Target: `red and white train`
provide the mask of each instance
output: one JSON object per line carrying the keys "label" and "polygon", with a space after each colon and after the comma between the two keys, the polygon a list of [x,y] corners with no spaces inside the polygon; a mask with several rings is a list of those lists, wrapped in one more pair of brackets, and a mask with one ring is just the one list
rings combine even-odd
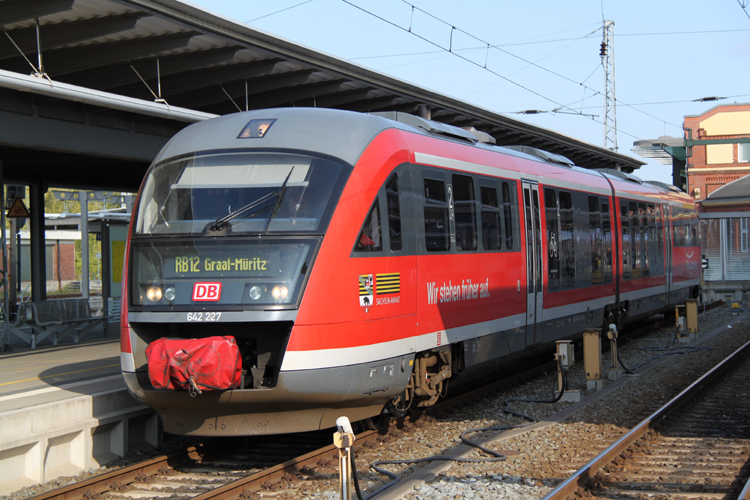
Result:
{"label": "red and white train", "polygon": [[[141,188],[130,229],[124,277],[121,329],[122,372],[134,397],[157,410],[168,433],[199,435],[245,435],[296,432],[331,427],[339,415],[358,420],[435,403],[450,379],[485,366],[537,351],[562,338],[573,338],[585,330],[660,312],[697,295],[700,284],[700,248],[698,218],[692,200],[674,187],[644,182],[616,171],[595,171],[575,167],[563,157],[527,148],[497,148],[465,130],[399,113],[372,115],[325,109],[268,109],[225,116],[189,126],[170,140],[152,164]],[[192,339],[216,336],[234,336],[242,357],[242,380],[240,388],[191,396],[187,390],[155,390],[148,376],[147,346],[159,338]]]}

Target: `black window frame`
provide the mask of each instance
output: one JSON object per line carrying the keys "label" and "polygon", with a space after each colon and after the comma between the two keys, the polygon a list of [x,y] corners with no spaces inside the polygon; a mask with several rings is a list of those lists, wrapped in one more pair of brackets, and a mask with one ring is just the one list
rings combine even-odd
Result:
{"label": "black window frame", "polygon": [[559,215],[557,193],[557,189],[550,187],[544,187],[544,196],[545,218],[547,244],[547,276],[548,290],[552,291],[556,291],[560,289],[560,280],[561,272],[559,246]]}
{"label": "black window frame", "polygon": [[485,251],[503,251],[504,247],[503,226],[501,214],[501,206],[499,193],[497,187],[496,180],[479,177],[479,186],[480,219],[481,229],[481,248]]}
{"label": "black window frame", "polygon": [[453,195],[454,216],[455,226],[455,248],[457,252],[473,252],[478,250],[477,211],[477,204],[475,186],[475,178],[472,174],[454,173],[451,176],[451,183]]}
{"label": "black window frame", "polygon": [[[422,210],[424,227],[424,247],[427,253],[451,252],[451,241],[451,228],[449,214],[449,186],[442,171],[427,170],[423,170],[421,187],[423,198],[423,203]],[[431,233],[428,227],[431,221],[435,221],[436,227],[438,222],[442,222],[444,229],[442,232],[437,232]],[[428,180],[433,188],[432,194],[442,191],[442,197],[432,197],[427,184]],[[436,190],[438,185],[442,185],[442,190]],[[432,214],[428,219],[428,211]],[[439,214],[443,215],[441,217],[437,216]]]}
{"label": "black window frame", "polygon": [[571,289],[576,288],[576,279],[577,273],[575,256],[576,254],[575,233],[574,200],[573,191],[560,189],[558,192],[559,222],[561,273],[562,289]]}
{"label": "black window frame", "polygon": [[[386,206],[387,214],[389,247],[392,252],[400,252],[403,248],[403,233],[401,219],[401,203],[400,196],[401,190],[399,186],[399,177],[397,172],[393,172],[385,184]],[[395,190],[393,184],[395,180]]]}

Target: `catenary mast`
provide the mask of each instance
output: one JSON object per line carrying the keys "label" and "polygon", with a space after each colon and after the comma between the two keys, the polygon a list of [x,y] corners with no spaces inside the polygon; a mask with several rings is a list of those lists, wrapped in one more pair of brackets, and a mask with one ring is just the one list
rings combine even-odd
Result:
{"label": "catenary mast", "polygon": [[614,151],[618,151],[617,140],[616,107],[615,86],[615,65],[613,37],[614,21],[605,20],[603,30],[603,40],[601,46],[600,54],[604,71],[604,107],[605,111],[604,116],[604,142],[603,147]]}

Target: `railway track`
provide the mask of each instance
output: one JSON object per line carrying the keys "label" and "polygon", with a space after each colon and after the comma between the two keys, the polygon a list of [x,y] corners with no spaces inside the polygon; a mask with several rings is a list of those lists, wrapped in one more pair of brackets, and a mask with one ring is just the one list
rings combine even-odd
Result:
{"label": "railway track", "polygon": [[[188,448],[185,452],[161,456],[98,476],[34,497],[33,500],[96,499],[105,494],[107,498],[126,499],[152,498],[176,495],[180,498],[199,500],[238,498],[260,490],[283,488],[284,481],[298,476],[319,480],[331,480],[333,485],[338,483],[337,449],[333,447],[330,430],[308,434],[254,437],[247,440],[252,446],[244,444],[236,439],[231,442],[231,450],[228,442]],[[555,369],[554,362],[546,362],[520,373],[461,393],[430,408],[430,412],[440,413],[469,403],[474,400],[491,394]],[[366,431],[357,435],[355,448],[371,446],[379,440],[387,439],[388,429],[383,427],[377,431]],[[636,337],[672,322],[669,318],[658,323],[639,328],[628,334]],[[402,428],[413,426],[413,420],[406,418],[397,424]]]}
{"label": "railway track", "polygon": [[[214,500],[234,498],[264,489],[277,489],[279,481],[288,480],[297,475],[318,479],[329,478],[338,483],[337,449],[332,445],[332,431],[321,431],[294,435],[264,436],[248,439],[252,446],[242,444],[243,437],[233,440],[215,440],[209,445],[191,447],[183,451],[157,457],[36,496],[30,500],[96,500],[100,498],[119,499],[143,499],[176,495],[180,498],[199,500]],[[553,363],[544,363],[523,372],[463,393],[432,407],[430,411],[445,411],[502,388],[526,380],[554,368]],[[388,429],[388,425],[378,430],[368,430],[357,434],[355,448],[366,446],[380,439],[387,439]],[[393,424],[409,427],[419,416],[403,418]]]}
{"label": "railway track", "polygon": [[552,491],[543,500],[559,500],[578,497],[617,498],[661,498],[750,499],[750,375],[750,341],[633,429]]}

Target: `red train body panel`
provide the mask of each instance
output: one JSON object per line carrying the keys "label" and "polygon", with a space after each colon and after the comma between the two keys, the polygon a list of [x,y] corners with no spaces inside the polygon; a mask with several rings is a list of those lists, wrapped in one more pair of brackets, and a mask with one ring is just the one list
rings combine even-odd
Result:
{"label": "red train body panel", "polygon": [[[546,348],[557,338],[575,338],[581,331],[660,312],[696,294],[700,281],[700,245],[694,206],[686,194],[612,173],[588,171],[565,164],[564,158],[479,144],[468,131],[396,114],[383,117],[328,110],[274,109],[237,114],[194,125],[179,133],[158,156],[142,187],[130,235],[124,273],[121,342],[123,374],[134,397],[158,410],[167,431],[180,434],[215,435],[282,433],[330,427],[341,414],[357,420],[386,411],[399,415],[410,407],[432,405],[445,390],[449,379]],[[205,393],[192,399],[187,391],[155,390],[147,378],[146,346],[160,337],[190,338],[234,335],[244,358],[241,389]],[[217,297],[198,301],[195,289],[217,283]]]}

